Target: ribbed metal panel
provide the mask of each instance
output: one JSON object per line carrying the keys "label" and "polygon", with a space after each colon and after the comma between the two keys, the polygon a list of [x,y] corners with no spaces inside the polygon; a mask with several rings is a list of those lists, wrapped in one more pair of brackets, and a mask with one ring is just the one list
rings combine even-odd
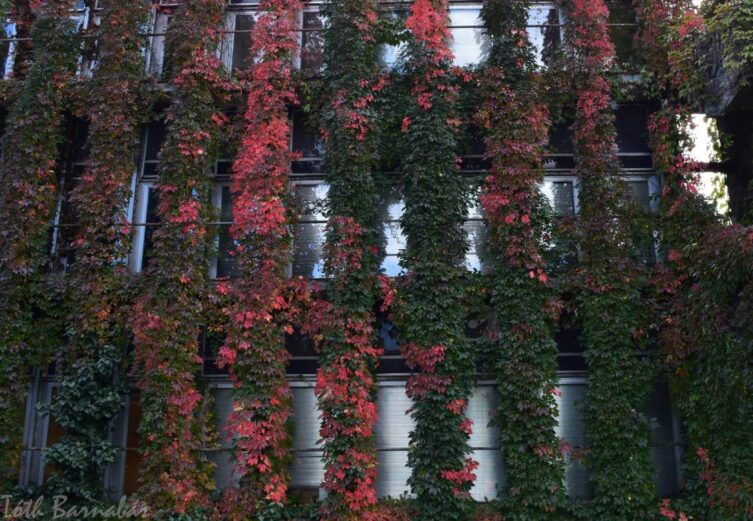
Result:
{"label": "ribbed metal panel", "polygon": [[407,397],[404,385],[391,386],[379,386],[377,396],[377,421],[375,428],[376,445],[378,449],[408,449],[408,436],[416,424],[408,412],[413,402]]}
{"label": "ribbed metal panel", "polygon": [[475,500],[495,499],[498,494],[498,489],[504,486],[505,477],[502,453],[499,447],[499,429],[490,425],[499,403],[497,391],[494,386],[480,386],[475,389],[468,403],[466,413],[467,417],[473,421],[473,431],[470,437],[470,444],[474,451],[471,457],[479,463],[479,468],[475,471],[476,480],[470,494]]}
{"label": "ribbed metal panel", "polygon": [[466,412],[466,416],[473,421],[473,431],[470,437],[470,447],[485,449],[499,448],[499,430],[495,427],[491,427],[490,423],[493,418],[499,402],[495,388],[491,386],[483,386],[475,389],[468,402],[468,406]]}
{"label": "ribbed metal panel", "polygon": [[[586,386],[584,382],[574,383],[568,383],[562,382],[559,387],[561,394],[558,398],[559,424],[557,434],[574,447],[583,447],[585,443],[585,428],[582,415],[578,405],[585,397],[586,391]],[[579,462],[574,460],[568,453],[565,458],[566,464],[566,488],[567,496],[585,498],[592,496],[592,492],[587,469]]]}
{"label": "ribbed metal panel", "polygon": [[656,483],[658,495],[662,497],[670,496],[678,491],[679,481],[676,462],[677,458],[677,448],[675,444],[676,437],[670,402],[669,390],[666,385],[659,385],[649,401],[646,413],[648,418],[653,422],[654,428],[652,435],[652,456],[657,469]]}
{"label": "ribbed metal panel", "polygon": [[231,450],[232,442],[227,434],[226,429],[233,406],[233,390],[230,388],[213,388],[212,395],[217,425],[217,431],[219,434],[218,444],[221,449],[209,452],[208,457],[216,466],[215,473],[215,478],[218,488],[226,488],[233,485],[237,482],[238,477],[234,471],[234,463]]}
{"label": "ribbed metal panel", "polygon": [[408,464],[408,450],[403,450],[383,449],[378,451],[377,456],[378,463],[377,472],[376,490],[378,497],[382,498],[387,496],[396,498],[409,492],[407,481],[411,473]]}
{"label": "ribbed metal panel", "polygon": [[470,495],[477,501],[494,500],[498,494],[498,490],[504,487],[505,478],[503,456],[501,450],[474,450],[471,457],[479,463],[479,468],[475,471],[476,479]]}
{"label": "ribbed metal panel", "polygon": [[377,422],[375,426],[375,435],[378,454],[378,460],[376,490],[379,497],[397,497],[408,491],[407,480],[410,475],[410,470],[407,465],[409,435],[415,424],[408,411],[412,404],[411,400],[407,397],[404,384],[400,383],[379,387],[377,395]]}
{"label": "ribbed metal panel", "polygon": [[321,460],[322,454],[318,443],[319,437],[320,420],[313,387],[293,387],[292,395],[294,435],[293,442],[293,461],[291,467],[291,483],[292,487],[311,488],[318,488],[323,478],[324,466]]}

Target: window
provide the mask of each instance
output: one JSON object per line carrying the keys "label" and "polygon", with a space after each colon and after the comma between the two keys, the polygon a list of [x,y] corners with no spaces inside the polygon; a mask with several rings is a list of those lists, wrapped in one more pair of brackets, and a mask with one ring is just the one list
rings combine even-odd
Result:
{"label": "window", "polygon": [[167,69],[165,62],[165,47],[166,33],[172,16],[168,11],[158,11],[154,12],[153,31],[149,38],[149,50],[147,54],[146,66],[148,72],[158,78],[161,78]]}
{"label": "window", "polygon": [[637,26],[635,10],[632,0],[607,0],[606,3],[609,10],[609,30],[612,42],[614,43],[617,62],[621,68],[627,72],[635,72],[635,65],[639,62],[637,50],[634,41]]}
{"label": "window", "polygon": [[88,125],[82,120],[70,120],[67,124],[66,140],[61,148],[62,154],[62,174],[59,189],[59,198],[54,223],[51,251],[54,267],[64,272],[75,260],[75,251],[73,244],[76,234],[79,229],[79,221],[73,197],[76,187],[80,184],[89,153],[87,140],[88,136]]}
{"label": "window", "polygon": [[552,64],[556,58],[562,43],[562,31],[561,27],[563,22],[560,9],[554,4],[548,4],[535,4],[528,8],[528,26],[527,30],[529,41],[534,49],[537,64],[540,66],[548,66]]}
{"label": "window", "polygon": [[138,430],[142,415],[142,407],[140,401],[140,397],[138,392],[134,392],[127,400],[125,430],[125,455],[123,463],[122,480],[123,494],[128,495],[133,494],[138,488],[139,469],[141,466],[143,457],[140,451],[141,445],[139,429]]}
{"label": "window", "polygon": [[[398,59],[406,47],[406,42],[401,42],[394,44],[384,44],[380,47],[379,54],[379,61],[383,68],[391,68],[397,63]],[[404,9],[392,9],[387,11],[383,11],[381,15],[383,19],[389,20],[394,27],[404,29],[405,21],[409,15],[409,11]]]}
{"label": "window", "polygon": [[542,188],[545,195],[549,201],[555,216],[560,217],[572,217],[576,215],[578,207],[578,202],[575,177],[547,177]]}
{"label": "window", "polygon": [[217,254],[211,270],[210,276],[213,278],[224,278],[237,276],[235,254],[236,244],[231,235],[231,227],[233,222],[232,207],[232,193],[229,185],[221,184],[216,186],[214,195],[215,199],[215,205],[219,210],[220,220],[217,243]]}
{"label": "window", "polygon": [[256,13],[252,11],[229,11],[226,16],[225,27],[226,34],[221,50],[222,59],[228,69],[234,73],[238,71],[245,71],[253,64],[252,45],[252,33],[256,18]]}
{"label": "window", "polygon": [[138,273],[147,267],[152,254],[154,231],[159,224],[158,205],[158,190],[153,182],[142,182],[139,186],[136,196],[136,208],[133,219],[134,235],[130,263],[131,271]]}
{"label": "window", "polygon": [[291,150],[299,154],[299,158],[291,164],[293,174],[315,174],[323,172],[323,157],[325,152],[323,142],[319,134],[318,130],[308,118],[306,113],[299,111],[294,111],[292,117]]}
{"label": "window", "polygon": [[481,6],[451,6],[449,14],[452,38],[452,50],[454,54],[454,65],[461,66],[474,65],[480,63],[488,51],[488,42],[480,16]]}
{"label": "window", "polygon": [[5,39],[0,42],[0,79],[8,78],[12,74],[16,43],[10,39],[16,37],[16,30],[15,23],[9,20],[6,20],[3,25],[3,30],[0,34],[0,38]]}
{"label": "window", "polygon": [[466,257],[466,265],[468,269],[475,271],[482,271],[483,266],[482,261],[484,254],[484,248],[487,238],[487,231],[484,219],[484,213],[479,198],[481,188],[473,189],[472,203],[469,209],[468,219],[464,225],[464,229],[467,236],[469,248]]}
{"label": "window", "polygon": [[[647,213],[651,212],[654,208],[656,203],[656,195],[659,189],[659,181],[655,176],[649,177],[628,177],[626,181],[635,199],[642,210]],[[651,265],[655,264],[657,255],[657,237],[655,232],[645,223],[638,223],[644,225],[639,227],[635,240],[637,244],[639,260],[647,265]]]}
{"label": "window", "polygon": [[[99,26],[101,22],[101,18],[99,15],[100,6],[98,1],[94,3],[93,8],[87,6],[85,0],[78,0],[72,15],[73,20],[77,23],[78,29],[83,35],[86,30]],[[79,68],[78,73],[85,77],[91,77],[98,60],[98,48],[95,38],[83,38],[81,42],[81,56],[79,60]]]}
{"label": "window", "polygon": [[316,10],[306,9],[301,14],[301,25],[300,54],[298,66],[303,70],[309,72],[315,72],[320,70],[323,64],[323,56],[325,35],[324,28],[324,17]]}
{"label": "window", "polygon": [[296,206],[299,210],[299,220],[295,227],[294,242],[294,250],[292,272],[293,276],[303,276],[309,278],[324,278],[323,246],[325,242],[325,231],[327,219],[324,213],[324,208],[328,190],[328,186],[318,181],[300,182],[294,185]]}
{"label": "window", "polygon": [[380,211],[379,217],[382,224],[385,255],[381,267],[387,276],[396,276],[400,274],[401,270],[399,255],[406,245],[400,222],[405,209],[402,190],[392,182],[381,190],[379,205]]}
{"label": "window", "polygon": [[[294,237],[294,250],[293,275],[314,278],[324,278],[324,266],[323,249],[326,239],[326,229],[327,219],[325,211],[328,187],[323,181],[300,181],[295,184],[296,204],[300,214]],[[389,276],[398,276],[402,271],[399,256],[406,246],[406,241],[400,223],[405,208],[402,188],[393,182],[388,181],[381,187],[378,202],[379,217],[383,232],[382,250],[384,255],[381,266],[383,273]],[[469,243],[469,248],[466,257],[466,267],[471,270],[480,270],[484,243],[486,239],[486,230],[480,205],[477,201],[469,210],[469,215],[464,227]]]}
{"label": "window", "polygon": [[159,224],[158,205],[158,191],[156,187],[159,154],[166,135],[166,128],[163,120],[150,123],[144,131],[141,158],[138,176],[140,181],[136,188],[134,196],[134,209],[131,220],[134,232],[131,255],[129,263],[132,272],[141,272],[148,264],[149,259],[153,244],[153,233]]}

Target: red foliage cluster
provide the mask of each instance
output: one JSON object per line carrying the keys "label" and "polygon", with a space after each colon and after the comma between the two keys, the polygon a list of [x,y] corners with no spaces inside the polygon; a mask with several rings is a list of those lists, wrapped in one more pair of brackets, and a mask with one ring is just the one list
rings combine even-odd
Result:
{"label": "red foliage cluster", "polygon": [[213,51],[221,35],[218,29],[222,26],[224,1],[220,0],[191,0],[182,4],[176,12],[167,35],[167,47],[172,57],[177,94],[165,118],[168,125],[167,137],[161,151],[158,213],[162,224],[154,233],[155,249],[147,270],[149,281],[136,304],[133,325],[136,364],[143,414],[140,431],[144,439],[144,463],[141,469],[142,493],[157,508],[183,513],[209,504],[208,492],[211,487],[211,466],[200,453],[206,434],[202,426],[205,402],[198,390],[195,377],[203,361],[198,355],[208,268],[208,240],[210,235],[206,225],[210,211],[207,205],[209,182],[206,173],[213,158],[224,117],[217,110],[216,99],[225,95],[228,86],[221,72],[222,68]]}
{"label": "red foliage cluster", "polygon": [[[449,13],[446,0],[416,0],[411,7],[410,15],[406,22],[406,28],[413,34],[416,39],[424,44],[430,52],[427,55],[426,59],[436,65],[440,65],[448,60],[452,60],[452,52],[447,43],[450,37],[449,30]],[[436,70],[435,74],[440,74],[444,71]]]}
{"label": "red foliage cluster", "polygon": [[469,493],[461,488],[466,487],[474,482],[477,476],[472,472],[477,469],[479,465],[479,463],[471,459],[467,459],[465,467],[459,471],[453,470],[444,470],[440,472],[442,478],[456,484],[458,487],[452,490],[456,495],[469,497]]}
{"label": "red foliage cluster", "polygon": [[286,297],[288,283],[285,276],[290,242],[290,213],[285,205],[290,164],[288,106],[298,103],[291,77],[292,58],[298,47],[296,28],[298,12],[303,4],[298,0],[263,0],[260,6],[261,14],[252,31],[252,55],[256,57],[247,77],[248,96],[240,151],[233,166],[232,187],[234,225],[231,232],[238,245],[234,253],[238,274],[231,287],[231,301],[227,340],[219,352],[218,363],[228,367],[235,387],[233,412],[229,419],[227,435],[234,441],[236,469],[240,475],[246,513],[250,513],[258,500],[278,504],[285,503],[288,479],[287,452],[289,437],[286,425],[291,412],[290,393],[286,379],[287,352],[284,341],[285,332],[292,329],[284,318],[290,307]]}
{"label": "red foliage cluster", "polygon": [[575,140],[578,153],[579,175],[588,176],[601,176],[614,173],[614,168],[617,164],[613,122],[613,115],[611,109],[611,85],[605,74],[613,64],[615,56],[615,48],[609,36],[607,22],[610,14],[603,0],[573,0],[570,9],[570,18],[572,43],[577,50],[577,60],[574,64],[583,77],[578,86],[575,129]]}
{"label": "red foliage cluster", "polygon": [[671,503],[671,499],[664,499],[660,504],[659,509],[660,515],[667,519],[681,521],[689,521],[687,516],[683,511],[678,512],[673,509]]}
{"label": "red foliage cluster", "polygon": [[[339,500],[325,506],[322,513],[324,519],[341,519],[345,512],[354,519],[372,519],[373,513],[368,510],[377,502],[375,486],[376,474],[376,456],[374,448],[373,429],[376,419],[376,405],[373,398],[375,383],[372,367],[383,351],[375,346],[371,314],[357,314],[335,303],[322,302],[319,308],[319,319],[316,327],[321,337],[328,340],[321,347],[324,361],[318,372],[315,390],[322,413],[320,435],[324,441],[325,463],[324,487]],[[326,246],[329,269],[333,277],[333,284],[344,289],[348,286],[351,275],[359,271],[366,246],[363,229],[351,218],[335,217],[328,224],[330,236],[336,236],[339,240]]]}
{"label": "red foliage cluster", "polygon": [[[530,217],[536,210],[542,173],[532,166],[541,164],[543,146],[546,142],[549,125],[548,111],[545,105],[532,100],[529,95],[509,86],[504,72],[498,69],[485,71],[484,85],[488,88],[497,90],[496,96],[487,98],[487,103],[477,114],[476,120],[483,129],[504,128],[503,133],[486,140],[487,155],[491,160],[491,167],[485,182],[480,200],[491,225],[492,241],[499,245],[509,266],[513,268],[523,268],[543,283],[547,281],[542,258],[538,248],[538,237]],[[499,122],[505,121],[503,128]]]}
{"label": "red foliage cluster", "polygon": [[[406,21],[406,27],[411,31],[415,40],[423,46],[425,51],[417,61],[411,65],[423,70],[423,75],[414,79],[411,92],[422,109],[428,110],[433,106],[435,96],[453,96],[456,90],[450,83],[450,72],[446,66],[453,60],[453,54],[449,44],[451,37],[449,30],[449,13],[447,0],[417,0],[411,7],[410,15]],[[410,119],[403,123],[403,129],[410,126]]]}

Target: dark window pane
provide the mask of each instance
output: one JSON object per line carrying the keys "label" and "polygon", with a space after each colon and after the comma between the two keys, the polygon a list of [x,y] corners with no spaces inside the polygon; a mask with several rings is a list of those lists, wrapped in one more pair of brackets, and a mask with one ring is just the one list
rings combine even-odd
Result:
{"label": "dark window pane", "polygon": [[[231,225],[227,224],[221,224],[219,232],[219,250],[217,264],[217,277],[232,277],[237,276],[236,265],[236,261],[234,257],[234,253],[236,246],[231,234],[230,229]],[[221,199],[221,214],[220,218],[221,222],[226,223],[232,222],[232,195],[229,187],[223,187]]]}
{"label": "dark window pane", "polygon": [[293,112],[293,126],[292,147],[293,151],[298,152],[302,158],[318,158],[322,157],[324,150],[322,141],[316,128],[307,120],[306,115],[300,111]]}
{"label": "dark window pane", "polygon": [[233,39],[232,60],[232,69],[235,70],[239,69],[244,70],[249,69],[253,62],[251,51],[251,30],[254,24],[254,19],[253,15],[243,15],[239,14],[235,16],[235,23]]}
{"label": "dark window pane", "polygon": [[552,153],[568,154],[572,154],[574,150],[573,143],[572,122],[563,122],[554,124],[550,127],[550,149]]}
{"label": "dark window pane", "polygon": [[637,52],[634,42],[634,37],[636,28],[635,9],[631,0],[608,0],[607,5],[610,12],[609,23],[614,24],[609,27],[611,39],[615,46],[618,63],[628,70],[635,69],[635,65],[638,60]]}
{"label": "dark window pane", "polygon": [[153,243],[153,237],[156,226],[160,221],[158,211],[158,205],[159,193],[157,189],[149,186],[147,198],[147,203],[146,220],[144,234],[143,256],[142,269],[146,268],[152,255]]}
{"label": "dark window pane", "polygon": [[313,341],[309,336],[301,333],[297,328],[292,334],[287,334],[285,337],[285,343],[287,351],[294,357],[308,357],[317,355],[316,349]]}
{"label": "dark window pane", "polygon": [[145,161],[155,161],[158,159],[160,151],[166,136],[166,127],[163,120],[150,122],[147,132],[147,139],[145,155]]}
{"label": "dark window pane", "polygon": [[618,108],[615,121],[617,134],[618,150],[622,153],[650,153],[647,137],[648,116],[646,107],[642,105],[623,105]]}
{"label": "dark window pane", "polygon": [[301,56],[301,68],[305,70],[317,70],[322,66],[324,43],[323,20],[319,13],[315,12],[303,12],[303,26]]}

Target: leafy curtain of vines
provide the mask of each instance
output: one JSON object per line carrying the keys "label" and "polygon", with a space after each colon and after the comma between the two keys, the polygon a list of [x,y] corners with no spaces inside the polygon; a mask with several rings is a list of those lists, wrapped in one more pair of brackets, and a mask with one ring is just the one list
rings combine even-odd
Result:
{"label": "leafy curtain of vines", "polygon": [[404,345],[402,351],[407,363],[418,371],[408,380],[407,391],[413,402],[411,413],[416,425],[410,436],[408,463],[412,471],[409,484],[419,504],[418,520],[467,519],[469,511],[469,492],[475,478],[474,470],[478,464],[469,457],[469,437],[473,426],[465,414],[475,372],[474,355],[464,331],[465,255],[467,244],[463,228],[469,206],[469,187],[456,167],[456,120],[454,111],[457,87],[451,69],[452,53],[449,44],[447,0],[415,0],[406,23],[411,35],[404,54],[406,74],[410,82],[411,100],[402,126],[407,153],[402,160],[405,188],[405,211],[401,224],[408,243],[400,259],[407,273],[393,308]]}
{"label": "leafy curtain of vines", "polygon": [[[297,50],[298,0],[263,0],[253,35],[255,61],[247,77],[248,99],[241,150],[233,168],[234,228],[239,280],[217,286],[228,300],[229,332],[219,360],[228,366],[237,389],[230,426],[240,483],[227,492],[219,515],[235,519],[284,517],[288,482],[290,393],[286,383],[284,334],[305,317],[322,353],[316,391],[322,412],[327,499],[316,514],[324,519],[467,519],[471,514],[469,495],[476,463],[468,457],[471,426],[465,414],[475,368],[473,352],[465,337],[464,221],[468,210],[468,189],[455,167],[457,81],[450,66],[447,0],[414,0],[407,26],[411,36],[403,57],[411,101],[402,123],[406,209],[402,224],[409,244],[401,259],[407,271],[393,304],[407,362],[417,371],[407,383],[415,422],[409,457],[415,509],[375,507],[375,368],[379,355],[373,328],[380,253],[376,177],[381,122],[375,108],[385,83],[378,73],[378,2],[336,0],[330,4],[324,75],[327,100],[323,115],[329,177],[326,301],[313,302],[313,290],[302,281],[285,282],[293,217],[287,204],[289,107],[296,103],[291,61]],[[654,271],[655,303],[645,295],[646,272],[637,260],[629,190],[618,179],[611,81],[614,50],[607,33],[607,10],[603,0],[569,0],[570,70],[577,99],[575,137],[581,212],[576,233],[580,256],[571,281],[590,370],[585,412],[596,496],[586,513],[593,520],[673,519],[742,520],[753,517],[753,380],[750,362],[753,304],[751,229],[724,223],[697,197],[687,129],[694,101],[702,97],[695,53],[708,28],[684,0],[640,0],[637,4],[648,91],[660,106],[649,124],[655,167],[664,180],[659,224],[668,262]],[[91,158],[73,198],[79,222],[63,321],[54,320],[59,279],[48,274],[49,230],[58,200],[58,151],[70,85],[80,49],[68,1],[14,2],[19,36],[32,36],[18,43],[14,80],[2,88],[11,104],[3,140],[0,203],[0,464],[4,489],[15,477],[27,366],[44,365],[65,338],[63,380],[51,412],[67,435],[46,454],[56,469],[49,486],[90,500],[99,497],[101,468],[115,457],[106,435],[126,391],[120,384],[127,304],[125,263],[131,234],[123,212],[130,195],[132,147],[144,117],[140,29],[150,4],[104,0],[98,66],[86,96]],[[168,34],[168,79],[174,83],[158,189],[160,222],[133,323],[145,450],[142,492],[158,518],[210,510],[211,467],[202,455],[209,403],[198,390],[198,338],[203,321],[211,243],[210,177],[224,116],[217,109],[228,84],[216,55],[225,1],[186,0],[178,9]],[[502,400],[498,415],[508,481],[502,508],[509,519],[558,519],[563,501],[562,457],[555,436],[553,324],[559,310],[542,256],[548,211],[537,189],[549,121],[526,33],[526,4],[487,0],[482,14],[492,45],[480,81],[481,106],[475,118],[486,134],[491,169],[481,193],[489,224],[489,291],[497,328],[495,369]],[[641,413],[655,372],[645,352],[649,303],[660,308],[657,328],[676,403],[688,430],[687,485],[678,501],[656,504],[647,424]],[[728,66],[750,64],[750,1],[715,3],[711,30],[724,29]],[[299,306],[316,309],[306,318]]]}
{"label": "leafy curtain of vines", "polygon": [[248,76],[248,95],[240,150],[234,164],[232,182],[234,225],[231,230],[236,243],[236,278],[233,282],[227,340],[219,354],[220,364],[228,366],[234,385],[234,405],[228,428],[233,441],[236,469],[241,478],[238,488],[226,491],[224,508],[239,520],[254,515],[261,517],[277,512],[286,501],[291,442],[287,424],[291,413],[291,397],[286,378],[287,353],[285,345],[285,331],[288,327],[280,315],[285,307],[286,273],[290,255],[292,217],[288,202],[288,172],[290,167],[288,106],[297,102],[291,75],[293,59],[298,49],[298,14],[302,4],[297,0],[263,0],[260,5],[261,14],[252,31],[252,55],[256,58]]}
{"label": "leafy curtain of vines", "polygon": [[326,314],[320,333],[322,340],[319,344],[320,362],[315,390],[322,413],[321,437],[323,441],[325,472],[323,485],[329,495],[321,510],[321,519],[369,519],[373,514],[369,511],[376,502],[376,451],[374,435],[376,386],[375,373],[381,350],[376,344],[373,313],[379,264],[379,229],[377,221],[377,195],[375,178],[377,141],[375,99],[384,84],[378,73],[375,31],[378,15],[378,2],[371,0],[359,2],[335,0],[327,8],[328,22],[324,53],[325,59],[324,82],[326,94],[322,117],[325,138],[329,191],[327,201],[328,219],[325,250],[325,270],[330,278],[324,293],[327,299]]}
{"label": "leafy curtain of vines", "polygon": [[[71,267],[67,286],[68,306],[66,355],[61,362],[61,384],[54,403],[49,410],[65,432],[64,438],[46,452],[45,458],[56,469],[47,484],[54,492],[91,501],[99,500],[103,493],[101,476],[104,468],[115,461],[117,450],[110,441],[109,432],[115,417],[123,409],[124,377],[119,368],[129,340],[126,330],[128,303],[126,260],[130,251],[131,230],[126,212],[131,196],[131,182],[135,166],[133,158],[141,124],[145,114],[144,63],[139,32],[148,19],[151,5],[145,1],[128,4],[111,0],[103,0],[102,5],[102,32],[99,36],[100,48],[99,61],[87,98],[90,158],[79,186],[74,189],[72,198],[76,216],[75,261]],[[119,85],[116,93],[112,85]]]}
{"label": "leafy curtain of vines", "polygon": [[21,430],[23,426],[23,407],[29,366],[50,359],[43,353],[50,353],[58,340],[60,330],[47,330],[46,319],[54,311],[56,290],[44,275],[49,266],[49,234],[57,203],[57,169],[58,147],[63,137],[63,111],[67,106],[66,92],[75,71],[77,60],[76,26],[68,17],[69,2],[40,2],[35,11],[36,18],[30,33],[35,50],[35,60],[24,80],[18,85],[19,93],[9,112],[2,144],[2,169],[0,173],[0,303],[0,355],[3,361],[0,374],[0,485],[5,487],[17,478]]}
{"label": "leafy curtain of vines", "polygon": [[202,322],[202,304],[207,288],[212,233],[205,223],[212,220],[213,213],[209,201],[211,175],[217,151],[218,134],[226,118],[218,112],[216,96],[224,92],[226,79],[215,51],[223,21],[224,0],[188,0],[178,7],[166,34],[166,48],[170,79],[177,89],[166,115],[167,136],[160,155],[157,213],[161,224],[154,232],[153,254],[145,271],[143,291],[136,303],[133,323],[137,379],[143,413],[139,429],[143,445],[143,462],[140,470],[141,494],[151,505],[157,517],[190,512],[208,505],[208,494],[214,487],[210,464],[201,451],[206,434],[203,415],[209,404],[197,387],[196,377],[200,370],[199,344]]}
{"label": "leafy curtain of vines", "polygon": [[573,274],[573,282],[576,286],[576,311],[581,327],[586,360],[589,366],[586,402],[583,406],[594,495],[588,512],[591,519],[629,520],[650,519],[656,515],[654,477],[655,471],[651,460],[649,424],[641,412],[648,398],[655,373],[645,352],[647,338],[646,303],[641,297],[642,275],[636,259],[636,246],[631,228],[632,202],[627,185],[616,177],[619,173],[610,80],[608,76],[615,57],[615,50],[608,33],[607,23],[609,12],[603,0],[574,0],[568,3],[569,12],[567,34],[572,54],[570,63],[577,100],[574,128],[576,171],[580,185],[580,210],[576,234],[580,258]]}
{"label": "leafy curtain of vines", "polygon": [[488,59],[480,79],[483,104],[475,117],[486,136],[486,153],[491,163],[481,196],[488,223],[487,249],[490,267],[488,285],[496,321],[496,375],[501,403],[496,413],[505,464],[506,486],[502,492],[508,519],[529,520],[555,519],[564,503],[564,469],[559,440],[555,433],[557,411],[555,402],[556,354],[553,325],[559,313],[559,304],[547,275],[543,254],[549,211],[539,185],[543,182],[542,156],[548,137],[549,124],[548,111],[542,97],[543,89],[526,31],[528,3],[503,0],[486,1],[482,14],[491,43]]}
{"label": "leafy curtain of vines", "polygon": [[[722,223],[698,193],[697,166],[689,157],[692,102],[702,96],[703,82],[695,59],[698,42],[704,38],[705,24],[688,1],[645,0],[637,6],[640,28],[639,39],[645,50],[650,86],[662,104],[649,123],[655,167],[663,179],[661,227],[668,261],[657,273],[657,287],[666,304],[662,317],[662,346],[673,386],[673,402],[684,419],[688,440],[686,486],[682,497],[672,506],[668,499],[661,505],[664,517],[688,515],[708,520],[747,519],[753,515],[753,480],[750,438],[740,434],[753,429],[753,390],[750,364],[745,362],[750,353],[752,272],[749,260],[753,237],[748,228]],[[732,68],[738,65],[734,60],[727,60]]]}

